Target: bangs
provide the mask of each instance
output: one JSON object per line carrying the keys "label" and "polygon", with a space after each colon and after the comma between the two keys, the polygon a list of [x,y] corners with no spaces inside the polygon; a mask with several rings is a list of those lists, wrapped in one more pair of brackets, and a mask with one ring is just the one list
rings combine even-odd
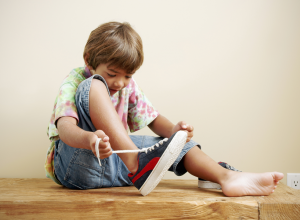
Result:
{"label": "bangs", "polygon": [[120,47],[115,50],[112,55],[108,57],[107,62],[109,67],[114,67],[118,69],[121,69],[128,73],[133,73],[142,65],[143,61],[143,56],[135,49],[137,48],[133,48],[128,45],[124,45],[124,47]]}

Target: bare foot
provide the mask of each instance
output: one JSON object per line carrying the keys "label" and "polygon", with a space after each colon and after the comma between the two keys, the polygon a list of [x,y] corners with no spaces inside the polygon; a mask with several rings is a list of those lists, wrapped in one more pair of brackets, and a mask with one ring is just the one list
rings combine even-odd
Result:
{"label": "bare foot", "polygon": [[227,196],[233,197],[250,195],[255,196],[260,196],[269,195],[274,192],[275,188],[279,181],[284,177],[283,173],[276,172],[260,173],[256,173],[234,172],[229,172],[228,178],[227,178],[221,183],[223,192]]}

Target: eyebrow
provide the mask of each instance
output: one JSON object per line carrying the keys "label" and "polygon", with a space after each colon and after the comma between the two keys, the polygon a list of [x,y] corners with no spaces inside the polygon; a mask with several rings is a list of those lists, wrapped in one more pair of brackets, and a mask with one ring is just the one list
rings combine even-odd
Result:
{"label": "eyebrow", "polygon": [[[119,73],[119,72],[114,69],[108,68],[108,70],[112,71],[112,72],[120,74]],[[130,74],[131,75],[135,73],[136,72],[131,72],[133,73],[127,73],[125,74]]]}
{"label": "eyebrow", "polygon": [[109,70],[115,73],[119,73],[119,72],[113,69],[108,68],[108,70]]}

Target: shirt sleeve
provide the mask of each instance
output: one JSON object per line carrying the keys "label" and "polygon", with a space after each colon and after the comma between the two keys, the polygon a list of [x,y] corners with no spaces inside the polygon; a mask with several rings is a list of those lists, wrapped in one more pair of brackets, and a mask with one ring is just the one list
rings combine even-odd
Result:
{"label": "shirt sleeve", "polygon": [[79,121],[77,110],[75,102],[75,96],[77,88],[77,86],[70,82],[63,84],[60,88],[59,95],[58,95],[56,104],[55,109],[55,113],[54,124],[56,125],[57,120],[61,117],[66,116],[72,117]]}
{"label": "shirt sleeve", "polygon": [[138,86],[134,80],[132,78],[131,82],[132,80],[132,91],[129,98],[128,113],[128,125],[131,132],[134,132],[141,129],[146,126],[150,124],[159,114],[159,113],[148,99],[143,92]]}
{"label": "shirt sleeve", "polygon": [[56,98],[54,107],[53,112],[51,116],[50,122],[48,126],[47,133],[50,140],[52,141],[55,139],[57,139],[59,134],[56,125],[57,120],[61,117],[65,116],[69,116],[75,118],[78,122],[79,120],[75,103],[75,96],[77,88],[75,85],[69,82],[70,83],[64,83],[60,88],[58,96]]}

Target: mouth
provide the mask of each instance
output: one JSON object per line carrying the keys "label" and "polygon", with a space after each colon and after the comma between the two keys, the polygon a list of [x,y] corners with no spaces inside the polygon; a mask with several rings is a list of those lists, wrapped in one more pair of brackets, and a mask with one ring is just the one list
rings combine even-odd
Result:
{"label": "mouth", "polygon": [[114,94],[120,90],[109,89],[111,95]]}

